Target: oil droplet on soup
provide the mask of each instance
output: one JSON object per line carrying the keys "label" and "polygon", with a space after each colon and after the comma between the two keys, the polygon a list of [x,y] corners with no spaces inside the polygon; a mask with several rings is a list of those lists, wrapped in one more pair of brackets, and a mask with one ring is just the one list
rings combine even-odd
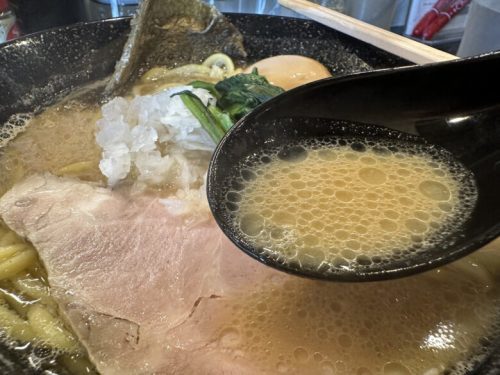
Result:
{"label": "oil droplet on soup", "polygon": [[227,192],[227,204],[232,204],[233,218],[246,240],[260,250],[307,268],[343,266],[354,263],[367,265],[387,259],[405,256],[428,249],[439,242],[440,238],[460,226],[470,213],[475,203],[477,194],[473,175],[451,158],[446,151],[439,151],[415,144],[377,144],[352,140],[341,144],[334,140],[326,141],[309,141],[303,144],[291,144],[279,150],[268,151],[256,158],[257,162],[249,161],[240,167],[241,175],[235,177],[229,186],[240,185],[240,190]]}

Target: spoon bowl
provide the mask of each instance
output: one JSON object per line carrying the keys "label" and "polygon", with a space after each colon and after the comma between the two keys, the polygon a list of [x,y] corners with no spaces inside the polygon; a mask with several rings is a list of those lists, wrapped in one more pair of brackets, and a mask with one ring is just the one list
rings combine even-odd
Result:
{"label": "spoon bowl", "polygon": [[[469,59],[416,67],[392,69],[354,75],[337,79],[327,79],[306,85],[285,93],[260,106],[234,126],[219,143],[210,163],[207,186],[209,204],[217,222],[225,234],[243,251],[266,265],[301,276],[340,281],[369,281],[401,277],[424,271],[453,261],[470,253],[496,238],[500,233],[500,89],[500,76],[497,72],[500,67],[500,52]],[[450,152],[453,157],[473,173],[478,192],[477,203],[464,223],[445,236],[431,249],[392,261],[327,268],[308,269],[273,256],[246,241],[235,225],[231,214],[232,206],[225,203],[225,196],[231,188],[227,183],[239,172],[238,165],[263,149],[282,146],[298,140],[327,138],[331,136],[372,140],[401,140],[413,143],[438,146]]]}

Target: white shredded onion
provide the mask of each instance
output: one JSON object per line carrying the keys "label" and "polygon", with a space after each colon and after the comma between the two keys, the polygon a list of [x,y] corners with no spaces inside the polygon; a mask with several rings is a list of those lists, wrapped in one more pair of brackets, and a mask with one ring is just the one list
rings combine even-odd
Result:
{"label": "white shredded onion", "polygon": [[[199,122],[185,106],[179,96],[170,97],[175,93],[188,90],[194,93],[205,104],[215,104],[215,99],[207,90],[194,88],[190,86],[178,86],[153,95],[137,96],[130,100],[120,97],[115,98],[102,107],[102,117],[97,123],[96,141],[102,149],[102,158],[99,165],[101,171],[108,181],[108,185],[112,187],[127,177],[135,166],[138,183],[153,184],[166,183],[179,189],[173,199],[165,201],[166,207],[171,206],[173,211],[182,212],[175,199],[200,196],[206,169],[190,161],[190,154],[197,150],[211,152],[215,147],[214,142],[204,130]],[[197,192],[190,191],[195,188]]]}

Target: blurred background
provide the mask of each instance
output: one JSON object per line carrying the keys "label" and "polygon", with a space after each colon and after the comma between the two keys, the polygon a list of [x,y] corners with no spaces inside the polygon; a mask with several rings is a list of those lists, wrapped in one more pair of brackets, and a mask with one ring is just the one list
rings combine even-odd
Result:
{"label": "blurred background", "polygon": [[[313,2],[344,13],[369,23],[408,37],[450,53],[457,54],[465,33],[474,35],[465,35],[470,39],[469,44],[473,43],[488,44],[482,49],[486,51],[500,49],[500,25],[500,0],[348,0],[317,0]],[[93,21],[106,18],[128,16],[133,14],[140,0],[0,0],[0,43],[23,34],[28,34],[49,28],[78,22]],[[302,16],[279,5],[277,0],[204,0],[224,12],[251,13],[296,17],[301,18]],[[433,12],[440,16],[425,34],[419,34],[416,30],[418,22]],[[478,37],[478,28],[482,27],[488,17],[493,19],[487,21],[492,25]],[[467,19],[470,13],[474,13],[475,21],[472,26],[467,27]],[[484,51],[468,51],[461,48],[463,56],[480,53]],[[483,41],[486,37],[493,41],[489,44]],[[491,15],[485,14],[493,8]]]}

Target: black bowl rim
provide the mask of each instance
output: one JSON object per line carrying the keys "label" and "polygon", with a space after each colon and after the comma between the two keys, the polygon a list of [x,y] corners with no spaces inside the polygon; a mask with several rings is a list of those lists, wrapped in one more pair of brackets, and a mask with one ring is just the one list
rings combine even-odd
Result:
{"label": "black bowl rim", "polygon": [[0,44],[0,49],[21,43],[29,39],[35,38],[39,36],[42,36],[51,32],[70,30],[74,28],[84,28],[85,26],[105,24],[109,24],[118,23],[126,21],[129,21],[134,17],[130,16],[122,16],[124,17],[107,18],[100,20],[87,21],[83,21],[72,23],[67,25],[51,27],[31,33],[23,35],[19,37],[5,42]]}

